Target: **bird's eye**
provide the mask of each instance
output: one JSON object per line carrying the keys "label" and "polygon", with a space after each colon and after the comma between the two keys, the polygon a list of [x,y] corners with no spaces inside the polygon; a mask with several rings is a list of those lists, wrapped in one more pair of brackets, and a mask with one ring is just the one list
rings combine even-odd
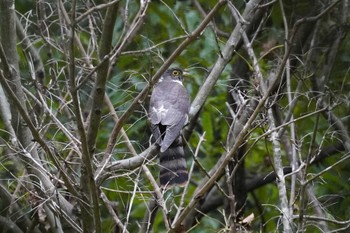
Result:
{"label": "bird's eye", "polygon": [[172,73],[173,76],[179,76],[180,74],[181,73],[177,70],[174,70]]}

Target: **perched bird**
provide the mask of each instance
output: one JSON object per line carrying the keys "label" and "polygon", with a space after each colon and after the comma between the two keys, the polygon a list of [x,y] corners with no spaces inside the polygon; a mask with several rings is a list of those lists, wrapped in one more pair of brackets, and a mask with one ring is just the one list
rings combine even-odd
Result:
{"label": "perched bird", "polygon": [[190,100],[187,91],[183,85],[183,77],[184,73],[182,69],[176,68],[170,68],[163,74],[154,88],[150,99],[149,114],[151,125],[151,131],[155,140],[160,146],[160,152],[159,156],[160,162],[160,185],[165,188],[169,188],[175,185],[180,186],[184,186],[188,180],[188,175],[181,133],[182,129],[187,122],[190,105]]}

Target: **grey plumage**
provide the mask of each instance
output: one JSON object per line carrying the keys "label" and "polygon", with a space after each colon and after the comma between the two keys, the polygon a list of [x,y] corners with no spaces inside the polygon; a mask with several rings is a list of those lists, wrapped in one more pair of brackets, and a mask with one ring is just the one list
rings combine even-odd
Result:
{"label": "grey plumage", "polygon": [[182,185],[186,184],[188,177],[181,134],[181,130],[186,123],[188,118],[188,114],[190,105],[189,96],[185,88],[182,83],[183,77],[183,71],[177,68],[173,68],[167,70],[156,85],[152,93],[150,101],[149,115],[151,124],[151,130],[155,140],[160,146],[160,183],[162,187],[170,187],[174,185]]}

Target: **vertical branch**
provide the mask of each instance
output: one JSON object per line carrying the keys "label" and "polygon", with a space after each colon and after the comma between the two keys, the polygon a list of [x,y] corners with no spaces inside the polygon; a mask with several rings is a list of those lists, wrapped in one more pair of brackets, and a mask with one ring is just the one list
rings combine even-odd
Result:
{"label": "vertical branch", "polygon": [[[117,59],[118,59],[120,54],[123,49],[132,39],[136,34],[137,30],[141,27],[149,2],[145,2],[141,1],[140,8],[133,21],[129,29],[125,34],[126,35],[123,34],[120,40],[108,56],[111,56],[110,61],[111,64],[114,64]],[[118,118],[118,119],[109,139],[107,146],[107,151],[104,156],[102,160],[102,164],[106,164],[109,160],[112,154],[111,153],[114,147],[116,142],[117,136],[120,130],[122,130],[122,120]],[[102,171],[97,170],[97,174],[98,174]],[[110,66],[107,74],[108,75],[110,71]],[[105,101],[107,101],[106,97],[105,96]]]}
{"label": "vertical branch", "polygon": [[[24,94],[21,88],[21,84],[19,75],[19,71],[18,58],[16,44],[16,21],[14,9],[15,8],[15,4],[14,0],[5,0],[0,2],[0,23],[1,21],[0,29],[0,33],[1,43],[4,50],[4,54],[6,54],[6,58],[10,66],[10,69],[3,68],[5,73],[4,75],[10,79],[9,85],[16,95],[21,101],[25,100]],[[21,122],[21,118],[16,108],[11,108],[11,123],[21,143],[25,145],[29,142],[27,138],[29,135],[27,128]],[[9,99],[10,105],[13,105],[13,100]],[[3,67],[4,65],[4,61],[0,61]],[[27,106],[23,105],[25,111]]]}
{"label": "vertical branch", "polygon": [[[292,170],[292,172],[296,170],[298,165],[297,163],[296,156],[296,151],[295,142],[296,144],[295,128],[294,119],[292,111],[290,113],[291,115],[289,120],[291,121],[290,127],[291,147],[291,155],[290,162]],[[290,59],[288,58],[286,62],[286,69],[285,69],[287,89],[287,97],[289,104],[290,107],[293,101],[292,96],[291,82],[290,63]],[[284,9],[283,2],[280,0],[279,1],[280,8],[281,10],[284,27],[285,37],[284,36],[285,42],[285,49],[289,46],[287,42],[289,37],[289,31],[288,24]],[[293,174],[291,177],[290,205],[294,202],[295,195],[296,175],[297,174]],[[290,207],[291,211],[293,208],[291,205]],[[279,134],[279,137],[283,136]]]}
{"label": "vertical branch", "polygon": [[[154,220],[154,218],[148,218],[149,216],[148,215],[152,216],[156,211],[158,206],[160,206],[162,210],[164,222],[168,223],[167,222],[167,214],[165,210],[165,202],[160,188],[148,167],[144,164],[142,164],[141,167],[143,171],[147,178],[150,182],[153,187],[155,199],[150,201],[150,206],[153,206],[150,211],[145,216],[146,221],[145,222],[141,228],[140,231],[141,232],[145,231],[150,228],[153,223],[153,221],[149,222],[150,219]],[[123,128],[121,128],[121,135],[126,143],[127,147],[133,156],[133,157],[137,157],[137,153],[130,140],[127,134]],[[120,120],[119,119],[115,110],[107,95],[105,95],[105,101],[112,115],[113,119],[116,123]],[[96,177],[99,177],[99,171],[102,171],[106,164],[103,164],[103,160],[101,168],[96,171]],[[110,157],[109,159],[105,162],[109,161]]]}
{"label": "vertical branch", "polygon": [[[270,126],[271,134],[271,138],[273,150],[273,155],[274,167],[276,172],[277,178],[277,185],[279,193],[280,204],[282,215],[282,220],[284,232],[292,232],[291,224],[292,218],[290,209],[289,209],[287,193],[285,178],[283,170],[282,156],[281,151],[281,145],[280,145],[278,132],[275,130],[277,126],[276,121],[275,121],[272,108],[270,107],[268,110],[268,121]],[[254,74],[259,83],[259,85],[261,92],[264,96],[269,95],[269,91],[265,82],[256,57],[254,51],[246,33],[242,31],[242,35],[243,41],[247,50],[248,54],[253,62]],[[274,73],[267,79],[272,83],[277,80]],[[236,13],[235,9],[231,10],[236,20],[240,20]],[[284,67],[285,63],[280,66]],[[289,60],[286,57],[285,61]]]}
{"label": "vertical branch", "polygon": [[[98,191],[95,182],[93,178],[93,171],[92,162],[91,158],[92,154],[88,147],[86,135],[84,127],[78,92],[76,87],[75,78],[75,55],[74,51],[75,32],[75,25],[74,23],[75,19],[76,1],[73,1],[72,10],[71,23],[72,21],[69,42],[69,89],[72,97],[73,105],[73,109],[77,123],[78,132],[80,136],[82,152],[82,165],[81,178],[82,202],[80,202],[82,206],[82,212],[83,228],[84,232],[101,232],[101,227],[99,207]],[[92,206],[90,207],[91,199],[92,201]]]}
{"label": "vertical branch", "polygon": [[230,174],[230,169],[228,164],[225,168],[226,184],[227,184],[228,192],[228,199],[230,212],[229,219],[230,224],[231,232],[234,233],[236,232],[236,215],[237,217],[236,208],[236,199],[235,197],[232,183],[233,173]]}
{"label": "vertical branch", "polygon": [[[336,33],[332,38],[334,40],[328,41],[329,48],[328,53],[324,62],[323,67],[320,72],[315,69],[312,62],[319,59],[316,49],[311,51],[306,60],[308,68],[316,74],[312,75],[318,79],[313,78],[312,82],[313,88],[315,93],[320,93],[317,103],[317,108],[323,108],[327,110],[322,113],[326,116],[335,130],[338,130],[341,139],[345,150],[349,151],[350,147],[350,139],[347,131],[343,124],[332,111],[329,106],[334,103],[326,101],[325,96],[327,95],[325,87],[327,86],[338,52],[341,42],[344,38],[345,33],[342,26],[340,26]],[[310,202],[319,218],[327,218],[328,214],[323,209],[313,190],[313,187],[309,185],[311,179],[307,180],[308,174],[308,169],[311,164],[313,154],[316,143],[317,134],[319,130],[319,115],[317,115],[309,148],[304,167],[299,174],[299,178],[301,185],[299,199],[300,209],[298,219],[298,232],[305,231],[306,225],[305,223],[306,209]],[[310,47],[314,49],[320,46],[322,39],[321,27],[324,22],[318,21],[314,30],[313,36]],[[339,25],[344,25],[348,16],[348,1],[342,1],[343,5],[338,10],[338,17],[336,17]],[[325,232],[329,232],[329,227],[327,221],[320,221],[316,224]],[[314,19],[317,20],[323,15],[336,5],[340,1],[335,1]],[[312,178],[318,177],[321,172]]]}
{"label": "vertical branch", "polygon": [[99,55],[102,62],[99,69],[97,73],[97,78],[95,83],[93,92],[92,97],[92,104],[89,116],[87,134],[87,138],[89,153],[93,154],[94,152],[95,144],[101,117],[106,85],[106,82],[108,78],[108,72],[110,64],[110,60],[105,58],[109,53],[111,49],[112,39],[114,30],[113,30],[117,15],[118,4],[115,4],[110,7],[107,10],[103,25],[102,33],[100,42]]}
{"label": "vertical branch", "polygon": [[275,131],[276,125],[275,120],[273,114],[272,108],[269,108],[268,113],[268,117],[270,128],[270,130],[273,130],[271,137],[273,152],[273,156],[274,168],[276,172],[277,185],[279,193],[280,204],[282,215],[282,220],[284,232],[288,233],[288,232],[292,233],[292,217],[291,212],[289,208],[287,192],[286,183],[283,168],[281,149],[281,146],[279,141],[278,132]]}
{"label": "vertical branch", "polygon": [[106,195],[102,192],[101,193],[101,198],[109,213],[112,217],[116,225],[118,226],[119,230],[122,229],[123,229],[124,233],[129,233],[129,232],[123,224],[122,222],[117,215],[114,210],[111,204]]}
{"label": "vertical branch", "polygon": [[26,34],[18,17],[16,17],[16,29],[17,35],[21,41],[22,42],[21,44],[23,48],[23,50],[28,58],[33,64],[35,72],[36,81],[42,85],[44,80],[45,74],[45,72],[42,60],[37,49],[35,48],[30,40]]}
{"label": "vertical branch", "polygon": [[5,128],[8,133],[10,138],[11,138],[11,143],[15,145],[17,144],[17,140],[16,134],[13,127],[12,128],[11,119],[11,110],[10,105],[4,91],[2,87],[2,85],[0,85],[0,116],[3,121]]}
{"label": "vertical branch", "polygon": [[[269,107],[267,116],[270,128],[268,129],[272,131],[271,137],[273,152],[273,158],[274,168],[276,173],[277,179],[277,185],[279,194],[281,213],[282,211],[282,220],[284,232],[292,232],[291,224],[292,219],[291,212],[289,208],[287,192],[286,183],[284,174],[283,169],[282,157],[280,139],[277,131],[275,130],[277,126],[276,121],[274,117],[272,108]],[[260,85],[261,91],[264,95],[268,94],[269,92],[264,80],[258,64],[256,57],[249,41],[246,35],[243,35],[243,39],[248,51],[249,57],[250,55],[253,62],[253,66],[255,74],[256,75]],[[276,78],[275,74],[272,72],[268,80],[274,81]],[[284,64],[279,65],[283,67],[284,67]]]}

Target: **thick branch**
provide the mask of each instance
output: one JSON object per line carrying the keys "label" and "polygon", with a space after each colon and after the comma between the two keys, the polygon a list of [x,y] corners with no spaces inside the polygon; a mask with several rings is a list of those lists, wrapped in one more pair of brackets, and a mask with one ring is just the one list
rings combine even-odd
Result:
{"label": "thick branch", "polygon": [[89,152],[91,155],[94,153],[94,149],[99,126],[102,112],[102,109],[105,92],[106,84],[108,77],[108,72],[110,63],[109,59],[104,59],[104,57],[108,55],[111,49],[111,46],[113,34],[113,30],[117,15],[118,3],[108,8],[104,21],[102,35],[100,42],[100,48],[99,53],[102,63],[97,73],[97,78],[95,83],[92,97],[93,101],[89,117],[90,117],[88,124],[87,136],[87,140],[89,148]]}
{"label": "thick branch", "polygon": [[[96,231],[97,233],[101,232],[101,224],[99,206],[98,192],[93,175],[92,158],[92,153],[89,149],[89,144],[87,143],[87,139],[84,127],[82,112],[80,106],[79,96],[76,88],[75,77],[75,61],[74,46],[75,28],[76,27],[72,26],[69,46],[69,89],[72,97],[73,103],[73,111],[74,111],[81,142],[82,152],[82,162],[83,160],[81,175],[81,202],[82,212],[83,228],[84,232],[92,232]],[[71,21],[74,22],[75,20],[75,13],[76,1],[73,2],[72,17]],[[92,207],[89,206],[92,201]]]}
{"label": "thick branch", "polygon": [[109,175],[108,173],[112,172],[123,172],[135,169],[146,163],[147,161],[151,160],[158,154],[159,150],[159,146],[154,144],[150,147],[141,153],[136,156],[126,159],[115,161],[113,162],[104,169],[103,168],[104,172],[97,176],[96,182],[97,184],[101,184]]}

